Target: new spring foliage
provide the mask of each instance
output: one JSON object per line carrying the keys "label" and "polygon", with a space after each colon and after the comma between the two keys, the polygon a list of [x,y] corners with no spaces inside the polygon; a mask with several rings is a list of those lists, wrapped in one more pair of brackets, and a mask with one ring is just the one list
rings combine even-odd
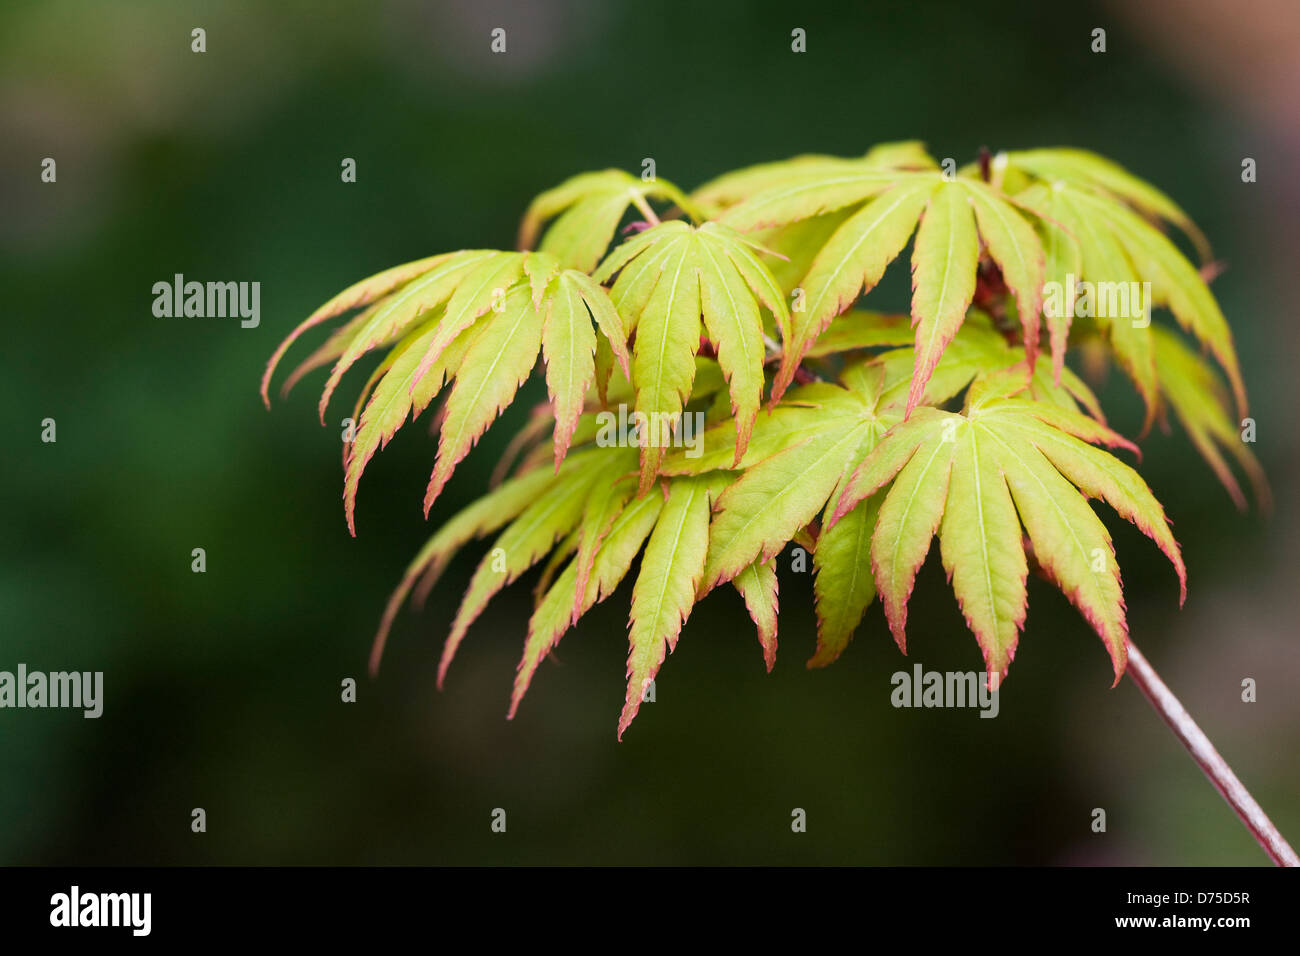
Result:
{"label": "new spring foliage", "polygon": [[[1073,348],[1107,356],[1131,379],[1153,423],[1172,411],[1240,507],[1246,499],[1220,450],[1229,449],[1267,504],[1259,465],[1234,433],[1247,401],[1228,325],[1200,270],[1179,247],[1183,240],[1208,264],[1209,246],[1184,211],[1163,193],[1104,158],[1076,149],[1022,150],[948,173],[916,142],[880,145],[858,158],[807,155],[730,172],[688,194],[662,179],[646,181],[617,170],[582,174],[540,195],[526,211],[515,250],[463,250],[417,260],[364,279],[332,298],[293,331],[269,362],[261,387],[265,400],[278,362],[301,334],[330,321],[336,328],[285,380],[285,391],[312,370],[331,367],[318,405],[321,419],[342,376],[370,352],[383,352],[355,402],[356,436],[344,455],[344,511],[353,534],[359,481],[372,456],[437,399],[437,448],[423,505],[426,516],[458,466],[533,373],[544,376],[548,398],[511,441],[493,488],[442,525],[408,567],[384,614],[371,659],[376,669],[392,623],[407,598],[424,599],[457,551],[475,539],[496,535],[452,622],[439,669],[440,685],[464,637],[491,598],[535,566],[541,576],[508,711],[513,717],[540,664],[582,615],[632,577],[622,736],[701,597],[724,584],[738,590],[755,624],[765,666],[775,664],[779,602],[776,558],[793,542],[811,552],[819,639],[808,666],[827,665],[842,653],[877,597],[895,641],[906,651],[907,601],[933,540],[990,675],[1006,676],[1026,621],[1028,572],[1035,566],[1067,596],[1103,640],[1117,681],[1124,671],[1127,627],[1119,563],[1109,534],[1090,501],[1101,502],[1145,533],[1169,559],[1185,597],[1185,566],[1163,509],[1136,470],[1118,457],[1138,449],[1109,427],[1094,395],[1065,360]],[[1066,307],[1043,291],[1135,283],[1151,292],[1131,315]],[[910,316],[868,311],[861,301],[900,259],[912,273]],[[629,403],[647,424],[632,444],[601,441],[600,414]],[[687,411],[705,416],[704,442],[684,451],[665,425]]]}

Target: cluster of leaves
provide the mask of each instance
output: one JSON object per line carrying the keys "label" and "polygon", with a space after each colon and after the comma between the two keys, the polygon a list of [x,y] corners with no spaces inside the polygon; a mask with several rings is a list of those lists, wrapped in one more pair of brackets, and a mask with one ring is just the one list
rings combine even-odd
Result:
{"label": "cluster of leaves", "polygon": [[[387,349],[356,402],[357,433],[345,454],[344,514],[354,534],[357,484],[368,461],[442,392],[438,448],[424,504],[426,514],[455,469],[542,359],[549,399],[520,431],[492,490],[443,524],[410,565],[387,607],[371,658],[376,668],[391,624],[408,597],[422,601],[457,551],[473,539],[500,533],[470,582],[442,653],[439,684],[465,635],[491,598],[535,565],[543,566],[509,712],[513,716],[541,661],[586,611],[613,593],[640,558],[632,588],[626,697],[618,729],[621,737],[699,598],[728,582],[744,596],[769,670],[776,655],[778,601],[775,557],[793,541],[812,553],[819,640],[809,667],[837,659],[878,593],[890,630],[904,651],[907,604],[916,574],[937,535],[944,567],[991,676],[1005,676],[1024,626],[1030,565],[1065,593],[1104,640],[1117,681],[1125,668],[1127,628],[1119,567],[1109,534],[1087,499],[1101,499],[1150,537],[1172,562],[1185,597],[1185,567],[1162,508],[1138,473],[1107,449],[1138,449],[1109,427],[1093,393],[1064,361],[1072,346],[1112,359],[1131,379],[1153,423],[1171,408],[1240,506],[1245,499],[1220,450],[1228,448],[1264,495],[1259,466],[1235,435],[1232,405],[1215,368],[1171,327],[1113,316],[1072,318],[1074,308],[1048,307],[1043,290],[1083,283],[1150,283],[1150,306],[1160,307],[1222,367],[1238,416],[1246,401],[1229,329],[1202,273],[1163,231],[1178,226],[1208,262],[1204,239],[1171,199],[1102,157],[1069,148],[1011,152],[960,170],[944,170],[915,142],[879,145],[859,159],[809,155],[728,173],[688,195],[664,180],[644,181],[616,169],[580,175],[534,199],[520,229],[520,251],[465,250],[397,266],[346,289],[303,322],[273,355],[262,384],[264,400],[280,357],[305,330],[355,310],[290,376],[284,390],[312,370],[333,364],[320,401],[321,421],[340,377],[368,352]],[[911,316],[853,308],[911,243]],[[630,405],[642,423],[634,445],[608,439],[608,411]],[[685,449],[668,425],[698,411],[707,425],[700,444]]]}

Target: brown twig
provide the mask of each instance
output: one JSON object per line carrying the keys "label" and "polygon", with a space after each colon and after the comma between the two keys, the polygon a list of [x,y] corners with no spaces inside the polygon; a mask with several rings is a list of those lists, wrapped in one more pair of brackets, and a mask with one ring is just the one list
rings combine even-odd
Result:
{"label": "brown twig", "polygon": [[1300,858],[1272,822],[1173,693],[1168,688],[1133,643],[1127,643],[1128,661],[1126,673],[1138,687],[1275,864],[1281,866],[1300,867]]}

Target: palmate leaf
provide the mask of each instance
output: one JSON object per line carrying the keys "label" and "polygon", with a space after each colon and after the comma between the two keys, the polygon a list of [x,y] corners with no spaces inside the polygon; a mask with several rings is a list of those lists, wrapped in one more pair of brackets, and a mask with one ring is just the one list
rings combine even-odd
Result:
{"label": "palmate leaf", "polygon": [[1197,337],[1215,356],[1229,377],[1240,414],[1245,414],[1247,400],[1231,333],[1217,302],[1198,271],[1165,235],[1119,200],[1103,192],[1059,180],[1049,184],[1037,183],[1016,194],[1015,201],[1039,215],[1047,246],[1061,251],[1062,261],[1050,277],[1063,292],[1062,300],[1044,305],[1050,328],[1053,314],[1071,313],[1076,305],[1065,285],[1067,275],[1092,283],[1150,283],[1150,301],[1141,315],[1097,315],[1103,302],[1115,297],[1098,295],[1092,310],[1100,326],[1107,331],[1113,352],[1146,401],[1149,422],[1156,410],[1158,386],[1150,328],[1151,306],[1168,307],[1183,328]]}
{"label": "palmate leaf", "polygon": [[762,395],[764,343],[760,306],[770,310],[780,327],[787,327],[788,313],[778,285],[752,249],[731,231],[711,223],[697,229],[673,220],[653,227],[615,249],[592,277],[603,282],[618,274],[609,295],[630,332],[635,332],[631,377],[636,389],[636,411],[645,417],[646,429],[642,450],[640,491],[644,494],[654,479],[673,427],[693,386],[696,357],[703,328],[716,350],[738,423],[734,457],[743,456]]}
{"label": "palmate leaf", "polygon": [[794,442],[745,470],[741,478],[725,490],[719,499],[704,576],[706,590],[733,578],[755,561],[773,558],[796,533],[815,519],[845,477],[867,453],[892,422],[876,418],[873,394],[833,386],[812,396],[792,396],[792,401],[808,400]]}
{"label": "palmate leaf", "polygon": [[[624,477],[631,477],[636,464],[635,450],[595,448],[576,452],[565,461],[558,476],[536,469],[508,482],[488,497],[510,517],[503,519],[477,504],[451,521],[456,533],[436,535],[410,568],[390,603],[376,645],[376,662],[394,615],[419,577],[436,562],[441,567],[470,537],[506,525],[474,574],[446,642],[439,668],[440,686],[465,634],[492,596],[555,549],[553,571],[567,561],[563,570],[551,579],[533,614],[508,713],[513,717],[541,661],[582,614],[617,588],[645,546],[633,591],[629,633],[628,688],[619,725],[620,738],[637,713],[646,681],[653,680],[695,603],[707,548],[711,501],[731,477],[724,472],[670,479],[647,495],[634,498]],[[776,585],[773,567],[759,567],[738,586],[758,624],[765,660],[770,670],[775,654]],[[585,544],[591,543],[589,558],[584,556]]]}
{"label": "palmate leaf", "polygon": [[565,267],[590,273],[602,258],[629,206],[643,203],[647,198],[669,200],[685,211],[694,214],[697,207],[676,186],[664,179],[642,180],[622,170],[611,169],[580,174],[537,196],[530,205],[520,226],[519,249],[533,248],[544,221],[554,218],[543,239],[540,250],[551,254]]}
{"label": "palmate leaf", "polygon": [[1100,189],[1130,204],[1146,215],[1172,222],[1185,232],[1195,245],[1203,261],[1211,259],[1209,243],[1185,211],[1161,191],[1125,170],[1122,166],[1093,152],[1069,147],[1008,152],[999,159],[1008,169],[1024,171],[1034,178],[1048,182],[1062,181]]}
{"label": "palmate leaf", "polygon": [[984,395],[973,386],[964,415],[926,408],[892,430],[849,479],[832,518],[837,520],[887,487],[872,540],[872,568],[886,615],[899,646],[905,648],[906,606],[917,571],[937,531],[943,562],[967,622],[978,640],[990,675],[1006,676],[1025,619],[1027,564],[1020,528],[1023,523],[1038,562],[1101,636],[1111,657],[1117,683],[1124,670],[1127,630],[1119,570],[1109,534],[1085,499],[1100,497],[1155,541],[1175,567],[1185,597],[1185,567],[1161,507],[1136,472],[1093,444],[1132,447],[1121,437],[1094,420],[1050,404],[1003,397],[995,386]]}
{"label": "palmate leaf", "polygon": [[908,413],[919,403],[926,382],[944,349],[962,323],[974,295],[979,249],[975,219],[967,196],[954,184],[938,188],[918,231],[913,258],[913,320],[916,330],[916,367],[908,397]]}
{"label": "palmate leaf", "polygon": [[1269,512],[1272,505],[1271,492],[1262,468],[1231,419],[1222,383],[1209,363],[1193,352],[1171,331],[1153,326],[1155,357],[1162,399],[1175,413],[1195,447],[1210,465],[1239,509],[1244,510],[1247,506],[1245,495],[1219,449],[1226,449],[1236,460],[1251,482],[1261,510]]}
{"label": "palmate leaf", "polygon": [[1030,362],[1036,358],[1044,258],[1041,242],[1024,215],[998,193],[975,179],[946,180],[937,172],[889,172],[867,168],[820,183],[816,180],[765,190],[730,210],[721,220],[739,228],[792,220],[866,202],[838,227],[818,252],[800,285],[806,296],[806,308],[792,313],[790,334],[771,393],[778,399],[794,378],[800,363],[832,320],[877,283],[917,232],[912,262],[916,360],[907,413],[920,402],[927,381],[947,345],[963,321],[974,296],[982,243],[1015,295]]}
{"label": "palmate leaf", "polygon": [[[796,296],[806,297],[806,292],[796,292],[819,251],[853,212],[852,207],[778,226],[746,233],[746,238],[768,253],[766,263],[788,301],[795,300]],[[806,301],[794,301],[791,310],[806,308]]]}
{"label": "palmate leaf", "polygon": [[444,410],[437,458],[425,497],[426,514],[456,466],[529,376],[541,351],[556,421],[553,449],[557,468],[563,459],[595,373],[596,329],[612,357],[626,371],[629,363],[622,321],[605,291],[585,273],[563,268],[548,254],[473,250],[420,261],[362,282],[328,302],[294,332],[273,357],[263,381],[264,397],[278,359],[302,331],[352,306],[370,306],[336,333],[299,368],[317,367],[332,359],[335,363],[320,402],[321,420],[336,384],[361,355],[396,341],[393,352],[362,394],[374,389],[360,416],[355,442],[345,460],[345,514],[350,532],[355,534],[355,497],[362,472],[377,450],[384,448],[409,417],[418,417],[448,383],[453,385]]}
{"label": "palmate leaf", "polygon": [[647,683],[654,679],[667,653],[675,649],[680,631],[694,604],[709,545],[710,486],[719,484],[716,476],[680,478],[669,483],[662,511],[646,545],[639,574],[633,590],[629,634],[630,649],[627,666],[627,691],[618,729],[620,737],[637,714]]}
{"label": "palmate leaf", "polygon": [[[835,316],[841,313],[864,292],[875,286],[883,276],[887,266],[902,252],[916,227],[917,221],[937,186],[931,179],[924,179],[888,189],[857,212],[831,236],[814,259],[802,285],[807,297],[806,312],[792,315],[794,341],[789,350],[798,363]],[[782,379],[793,374],[793,365],[782,370]]]}
{"label": "palmate leaf", "polygon": [[804,177],[822,172],[829,173],[841,172],[854,161],[823,154],[806,154],[786,159],[752,165],[726,173],[702,185],[691,193],[691,198],[713,219],[727,210],[761,192],[787,184],[792,176]]}
{"label": "palmate leaf", "polygon": [[419,416],[446,380],[448,370],[461,360],[477,330],[466,330],[440,358],[435,367],[426,370],[417,395],[411,391],[422,358],[437,331],[437,318],[416,328],[397,344],[377,371],[381,377],[360,414],[355,438],[345,456],[345,512],[350,532],[355,535],[354,513],[357,488],[363,470],[377,450],[385,446],[410,415]]}
{"label": "palmate leaf", "polygon": [[818,621],[818,645],[815,654],[808,662],[809,667],[824,666],[836,660],[847,646],[866,610],[875,597],[875,583],[869,557],[870,540],[876,524],[879,495],[857,503],[839,522],[821,532],[812,556],[815,573],[814,590]]}
{"label": "palmate leaf", "polygon": [[[645,551],[634,587],[629,634],[628,690],[619,724],[620,736],[638,712],[644,682],[654,679],[696,600],[708,542],[710,508],[720,490],[735,479],[732,472],[716,470],[697,476],[669,477],[644,496],[635,497],[637,457],[636,448],[587,446],[573,450],[556,473],[542,466],[529,467],[450,520],[412,562],[388,604],[371,659],[375,669],[396,613],[422,577],[426,592],[460,547],[472,539],[504,527],[474,573],[446,640],[437,675],[440,687],[465,635],[495,594],[550,555],[512,696],[509,716],[513,716],[541,661],[567,630],[598,601],[608,596],[627,575],[640,551]],[[771,563],[754,567],[736,583],[756,623],[768,670],[776,658],[776,572]]]}
{"label": "palmate leaf", "polygon": [[[770,415],[761,416],[746,456],[739,462],[743,475],[721,494],[711,533],[710,550],[704,576],[706,589],[733,578],[756,561],[768,561],[820,514],[829,520],[848,477],[869,454],[881,436],[904,418],[913,360],[911,348],[902,348],[845,369],[842,384],[821,383],[795,388]],[[813,551],[818,613],[818,649],[808,666],[823,666],[840,656],[874,596],[870,566],[856,560],[863,539],[874,525],[874,503],[864,502],[844,524],[822,532]],[[975,314],[945,353],[928,384],[924,400],[939,405],[960,392],[984,369],[1008,369],[1006,391],[1033,390],[1043,401],[1075,414],[1080,406],[1095,408],[1095,399],[1085,385],[1070,374],[1063,388],[1053,384],[1046,360],[1041,358],[1032,380],[1023,369],[1026,355],[993,331],[986,317]],[[692,458],[677,450],[665,459],[664,470],[668,474],[697,473],[727,465],[732,425],[724,423],[706,433],[699,456]]]}
{"label": "palmate leaf", "polygon": [[465,508],[439,528],[408,566],[401,581],[389,599],[373,644],[370,660],[371,674],[377,672],[389,632],[397,614],[419,580],[425,593],[432,588],[454,556],[470,541],[495,531],[515,518],[541,494],[562,480],[562,475],[557,475],[545,468],[535,468],[509,480]]}
{"label": "palmate leaf", "polygon": [[858,160],[819,154],[808,154],[778,161],[758,164],[725,174],[696,189],[690,196],[711,217],[715,217],[730,208],[761,193],[790,185],[792,180],[806,180],[824,174],[833,177],[864,169],[894,171],[925,171],[937,169],[937,164],[918,140],[879,144]]}
{"label": "palmate leaf", "polygon": [[[754,585],[745,578],[767,564],[835,499],[839,486],[887,427],[901,418],[901,407],[885,412],[877,408],[885,380],[885,366],[876,362],[846,376],[849,388],[827,383],[802,387],[789,392],[787,403],[761,419],[748,455],[741,463],[745,473],[721,493],[711,528],[709,550],[703,574],[704,591],[730,579],[744,592],[753,612],[749,591]],[[850,521],[843,530],[817,542],[813,560],[818,582],[818,648],[809,666],[819,666],[833,660],[847,643],[873,596],[869,566],[853,564]],[[675,453],[668,468],[698,467],[715,454],[707,432],[703,453],[696,463]],[[728,437],[724,425],[717,435],[724,447]],[[867,506],[859,516],[870,520]],[[754,616],[762,634],[764,621]]]}
{"label": "palmate leaf", "polygon": [[[291,345],[306,331],[352,309],[368,305],[430,270],[456,253],[425,258],[391,268],[362,280],[339,293],[317,309],[305,320],[279,345],[269,361],[261,382],[260,391],[265,405],[270,406],[269,385],[278,364]],[[345,350],[347,344],[340,344],[335,357]]]}
{"label": "palmate leaf", "polygon": [[561,466],[561,480],[548,487],[505,530],[476,570],[456,615],[439,664],[438,681],[440,686],[465,634],[493,596],[548,554],[554,545],[582,525],[593,490],[615,482],[634,465],[634,457],[625,449],[614,449],[611,455],[601,450],[591,450],[575,455]]}
{"label": "palmate leaf", "polygon": [[730,174],[702,187],[697,194],[714,207],[726,207],[718,220],[741,232],[787,224],[858,204],[891,186],[917,176],[932,180],[938,178],[937,165],[917,142],[882,144],[859,158],[809,156],[753,167]]}

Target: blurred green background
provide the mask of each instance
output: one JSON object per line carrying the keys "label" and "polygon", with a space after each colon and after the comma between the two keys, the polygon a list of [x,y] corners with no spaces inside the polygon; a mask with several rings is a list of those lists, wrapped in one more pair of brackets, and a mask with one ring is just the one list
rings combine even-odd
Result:
{"label": "blurred green background", "polygon": [[[462,466],[427,524],[419,505],[435,446],[423,427],[408,427],[370,467],[361,488],[357,539],[347,537],[341,508],[340,425],[365,372],[349,376],[324,430],[314,419],[319,373],[267,413],[255,391],[266,357],[296,321],[339,289],[387,266],[451,248],[509,245],[529,197],[577,171],[656,161],[658,173],[688,189],[727,169],[808,151],[854,154],[881,140],[923,138],[936,156],[970,160],[977,150],[1067,144],[1100,150],[1169,191],[1204,228],[1228,269],[1214,286],[1234,327],[1278,507],[1272,518],[1239,513],[1178,430],[1146,441],[1143,471],[1173,519],[1189,565],[1190,597],[1180,612],[1174,575],[1152,544],[1107,512],[1123,565],[1132,634],[1285,833],[1300,838],[1300,659],[1294,642],[1297,562],[1294,255],[1298,242],[1295,5],[1219,2],[1125,4],[676,2],[96,3],[6,3],[0,13],[0,267],[7,314],[0,366],[7,435],[0,584],[0,668],[104,670],[106,711],[98,721],[67,711],[0,710],[0,863],[1265,864],[1265,857],[1130,683],[1113,690],[1102,645],[1057,591],[1033,580],[1028,625],[995,721],[971,711],[893,710],[890,677],[897,669],[976,670],[981,662],[933,554],[922,572],[909,621],[911,657],[901,658],[875,605],[840,663],[821,672],[803,668],[815,645],[809,579],[781,562],[781,652],[770,676],[738,596],[721,590],[697,608],[659,679],[657,697],[619,744],[628,588],[594,610],[543,667],[515,721],[503,719],[536,577],[510,588],[471,631],[441,694],[432,681],[440,645],[481,546],[458,559],[421,614],[400,616],[379,679],[364,676],[369,643],[390,588],[434,526],[478,493],[527,403],[517,405]],[[262,323],[153,317],[151,285],[180,272],[196,280],[260,281]],[[1131,387],[1115,378],[1102,391],[1115,423],[1132,434],[1140,420]],[[906,306],[905,273],[876,302]],[[508,54],[489,53],[489,30],[507,28]],[[1258,160],[1259,183],[1240,182],[1242,157]],[[343,678],[358,678],[359,702],[340,703]],[[1259,702],[1240,702],[1242,678],[1258,680]],[[358,182],[340,183],[342,158],[357,159]],[[1090,53],[1092,28],[1107,29],[1107,53]],[[488,829],[495,807],[509,812],[505,836]],[[790,52],[792,28],[807,30],[807,54]],[[57,419],[57,444],[39,441],[44,417]],[[57,184],[39,181],[45,156],[57,159]],[[207,53],[190,52],[192,28],[207,30]],[[193,547],[206,548],[207,573],[190,572]],[[207,833],[190,832],[193,807],[207,810]],[[808,811],[807,833],[790,832],[794,807]],[[1107,809],[1107,833],[1090,832],[1095,807]]]}

